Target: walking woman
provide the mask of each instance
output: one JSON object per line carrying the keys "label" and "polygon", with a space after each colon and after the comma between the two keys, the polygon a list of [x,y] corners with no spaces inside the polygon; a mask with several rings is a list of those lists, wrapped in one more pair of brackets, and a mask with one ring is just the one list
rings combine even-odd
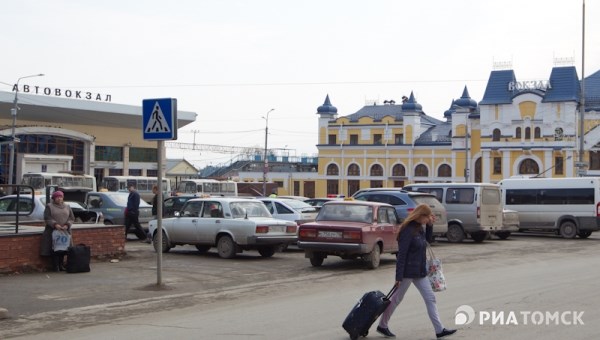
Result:
{"label": "walking woman", "polygon": [[66,253],[65,251],[54,251],[53,248],[52,234],[54,230],[62,230],[71,233],[71,226],[74,222],[74,215],[69,205],[64,203],[64,195],[62,191],[56,191],[51,195],[52,202],[47,204],[44,212],[45,226],[41,242],[41,256],[52,256],[53,271],[59,271],[64,270],[64,257]]}
{"label": "walking woman", "polygon": [[396,283],[397,288],[390,298],[391,303],[381,316],[377,331],[386,337],[396,337],[388,328],[388,323],[394,311],[403,298],[411,283],[415,285],[424,299],[429,317],[434,327],[437,338],[441,338],[456,332],[456,330],[444,328],[439,316],[436,304],[436,299],[427,276],[426,263],[426,234],[432,234],[432,225],[435,221],[435,217],[432,212],[431,208],[425,204],[421,204],[416,207],[402,223],[400,229],[398,236],[398,248],[396,272]]}

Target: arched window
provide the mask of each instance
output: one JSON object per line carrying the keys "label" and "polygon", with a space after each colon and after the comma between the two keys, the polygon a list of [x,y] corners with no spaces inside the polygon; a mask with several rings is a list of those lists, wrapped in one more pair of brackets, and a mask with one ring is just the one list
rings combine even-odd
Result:
{"label": "arched window", "polygon": [[452,171],[450,166],[446,164],[442,164],[438,169],[438,177],[451,177],[451,175]]}
{"label": "arched window", "polygon": [[415,167],[415,176],[420,177],[427,177],[428,175],[428,170],[426,166],[422,164],[420,164]]}
{"label": "arched window", "polygon": [[360,169],[358,165],[354,163],[352,165],[351,163],[348,167],[347,175],[350,176],[360,176]]}
{"label": "arched window", "polygon": [[540,127],[535,127],[534,132],[534,138],[541,138],[541,131]]}
{"label": "arched window", "polygon": [[383,176],[383,170],[382,166],[378,164],[373,164],[370,170],[370,175],[373,176]]}
{"label": "arched window", "polygon": [[406,174],[405,167],[401,164],[397,164],[393,166],[392,171],[392,176],[396,176],[400,177],[402,176],[406,176]]}
{"label": "arched window", "polygon": [[526,127],[525,130],[525,139],[527,140],[531,139],[531,129],[530,127]]}
{"label": "arched window", "polygon": [[475,174],[474,181],[478,183],[481,183],[482,181],[482,161],[480,156],[475,162]]}
{"label": "arched window", "polygon": [[521,138],[521,127],[517,127],[516,129],[515,138]]}
{"label": "arched window", "polygon": [[539,167],[537,163],[534,160],[530,159],[525,159],[520,163],[519,168],[519,174],[538,174],[539,172]]}
{"label": "arched window", "polygon": [[339,175],[339,169],[337,165],[335,164],[329,164],[327,168],[327,175],[330,175],[335,176]]}
{"label": "arched window", "polygon": [[492,135],[492,140],[495,141],[500,141],[500,138],[501,134],[500,129],[494,129]]}

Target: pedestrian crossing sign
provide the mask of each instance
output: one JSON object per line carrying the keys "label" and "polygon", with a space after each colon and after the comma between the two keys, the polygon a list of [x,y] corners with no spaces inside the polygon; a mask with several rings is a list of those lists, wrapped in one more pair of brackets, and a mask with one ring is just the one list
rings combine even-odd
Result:
{"label": "pedestrian crossing sign", "polygon": [[163,98],[161,99],[147,99],[143,100],[143,117],[142,121],[143,137],[144,140],[173,140],[177,139],[177,100],[173,98]]}

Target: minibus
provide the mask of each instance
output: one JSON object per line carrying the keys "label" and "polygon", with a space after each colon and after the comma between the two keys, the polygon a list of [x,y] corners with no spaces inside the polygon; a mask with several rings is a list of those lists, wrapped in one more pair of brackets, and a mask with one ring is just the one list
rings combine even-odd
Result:
{"label": "minibus", "polygon": [[525,177],[505,179],[499,182],[502,192],[502,197],[505,208],[518,211],[521,231],[531,230],[536,231],[551,231],[565,238],[573,238],[577,236],[584,238],[590,237],[591,233],[600,229],[600,178],[594,177],[548,178]]}
{"label": "minibus", "polygon": [[503,239],[507,238],[513,230],[505,230],[503,224],[503,208],[501,198],[500,185],[488,183],[419,183],[405,186],[404,190],[432,193],[445,207],[447,212],[448,230],[446,236],[449,242],[462,242],[467,235],[476,242],[482,242],[492,233]]}

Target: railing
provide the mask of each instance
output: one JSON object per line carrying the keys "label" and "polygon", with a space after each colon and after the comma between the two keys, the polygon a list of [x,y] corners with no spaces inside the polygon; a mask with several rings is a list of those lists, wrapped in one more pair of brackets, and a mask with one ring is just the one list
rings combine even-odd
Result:
{"label": "railing", "polygon": [[[18,234],[19,224],[19,216],[23,215],[24,216],[32,214],[35,206],[35,191],[33,187],[28,185],[21,185],[11,184],[9,185],[0,185],[1,188],[4,193],[8,192],[12,193],[14,192],[16,196],[16,204],[14,213],[15,219],[15,234]],[[21,214],[20,208],[21,194],[28,195],[27,192],[31,193],[32,203],[28,212],[28,213]],[[11,211],[7,211],[5,216],[11,216]]]}

